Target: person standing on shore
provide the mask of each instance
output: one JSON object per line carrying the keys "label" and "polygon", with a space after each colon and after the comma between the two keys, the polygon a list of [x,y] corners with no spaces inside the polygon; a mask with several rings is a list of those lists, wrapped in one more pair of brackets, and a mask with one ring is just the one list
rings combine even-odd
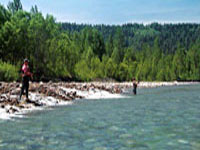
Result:
{"label": "person standing on shore", "polygon": [[30,76],[32,79],[33,75],[30,71],[29,64],[28,66],[29,60],[28,59],[24,59],[24,63],[21,70],[22,72],[22,85],[20,94],[19,101],[21,101],[21,98],[24,92],[25,89],[26,91],[26,100],[28,100],[28,94],[29,84]]}
{"label": "person standing on shore", "polygon": [[133,84],[133,92],[135,96],[137,93],[137,87],[139,83],[138,80],[137,82],[135,78],[134,77],[132,82]]}

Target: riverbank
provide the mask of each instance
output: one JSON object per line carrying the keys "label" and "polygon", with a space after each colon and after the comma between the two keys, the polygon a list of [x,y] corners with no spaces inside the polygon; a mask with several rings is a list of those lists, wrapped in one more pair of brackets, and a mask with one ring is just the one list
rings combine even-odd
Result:
{"label": "riverbank", "polygon": [[[68,105],[73,103],[73,100],[80,99],[93,99],[114,98],[118,98],[122,97],[122,95],[127,89],[132,88],[132,83],[130,82],[117,83],[111,82],[101,82],[79,83],[69,83],[63,82],[55,83],[51,82],[45,83],[39,82],[41,83],[30,83],[29,92],[29,100],[24,100],[19,103],[18,100],[21,84],[14,82],[12,83],[0,82],[0,119],[9,119],[13,117],[21,117],[28,112],[52,106],[61,105]],[[197,84],[197,82],[178,82],[140,82],[138,88],[149,88],[165,86],[177,86],[182,85]]]}

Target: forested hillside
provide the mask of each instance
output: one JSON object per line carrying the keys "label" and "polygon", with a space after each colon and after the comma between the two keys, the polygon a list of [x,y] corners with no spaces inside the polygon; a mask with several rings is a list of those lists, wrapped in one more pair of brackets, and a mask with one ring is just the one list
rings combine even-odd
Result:
{"label": "forested hillside", "polygon": [[126,24],[121,26],[97,25],[80,25],[68,23],[57,23],[55,18],[50,15],[44,16],[38,10],[37,6],[32,7],[30,12],[24,11],[22,6],[20,0],[15,0],[9,3],[7,8],[0,4],[0,80],[10,81],[19,79],[18,73],[24,58],[30,59],[30,64],[35,80],[44,80],[55,79],[70,80],[89,81],[99,79],[114,79],[120,81],[131,80],[133,76],[140,80],[156,81],[167,81],[179,79],[184,80],[200,80],[200,24],[169,24],[163,25],[155,23],[149,25],[133,24]]}

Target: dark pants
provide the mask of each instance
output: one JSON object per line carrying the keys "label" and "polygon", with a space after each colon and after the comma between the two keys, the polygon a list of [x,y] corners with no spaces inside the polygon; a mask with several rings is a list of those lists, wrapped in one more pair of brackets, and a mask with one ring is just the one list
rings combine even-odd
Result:
{"label": "dark pants", "polygon": [[28,96],[29,82],[29,78],[30,77],[26,76],[24,78],[23,76],[22,82],[22,86],[20,94],[20,101],[21,99],[21,98],[24,92],[25,89],[26,91],[26,97],[28,100]]}
{"label": "dark pants", "polygon": [[138,94],[137,93],[137,87],[135,86],[134,85],[133,90],[134,95]]}

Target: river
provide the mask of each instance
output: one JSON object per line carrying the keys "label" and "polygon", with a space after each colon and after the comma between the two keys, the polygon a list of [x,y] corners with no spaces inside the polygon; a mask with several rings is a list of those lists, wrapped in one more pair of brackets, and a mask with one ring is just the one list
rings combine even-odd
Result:
{"label": "river", "polygon": [[200,85],[188,85],[186,86],[180,86],[153,88],[139,89],[137,96],[129,94],[123,96],[123,98],[91,100],[77,100],[71,105],[54,107],[43,110],[36,111],[28,114],[23,118],[15,118],[11,120],[0,120],[0,149],[5,150],[89,150],[158,150],[170,150],[174,149],[189,150],[200,150]]}

